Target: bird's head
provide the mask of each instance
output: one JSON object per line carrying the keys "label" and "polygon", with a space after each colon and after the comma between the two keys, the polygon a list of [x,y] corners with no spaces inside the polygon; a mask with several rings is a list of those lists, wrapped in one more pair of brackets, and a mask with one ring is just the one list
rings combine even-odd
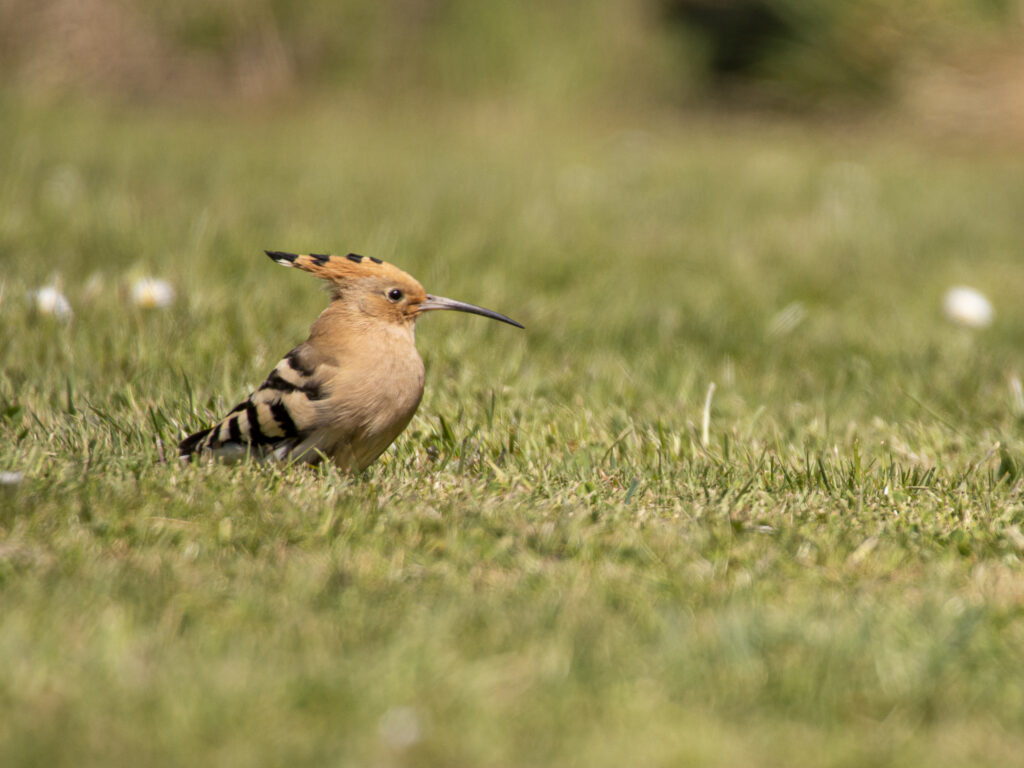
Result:
{"label": "bird's head", "polygon": [[372,317],[388,322],[411,325],[425,312],[436,310],[452,310],[477,314],[523,328],[521,324],[502,314],[471,304],[428,294],[417,280],[399,268],[375,258],[351,254],[344,256],[313,254],[294,254],[267,250],[268,257],[284,266],[297,267],[328,281],[334,300],[343,302]]}

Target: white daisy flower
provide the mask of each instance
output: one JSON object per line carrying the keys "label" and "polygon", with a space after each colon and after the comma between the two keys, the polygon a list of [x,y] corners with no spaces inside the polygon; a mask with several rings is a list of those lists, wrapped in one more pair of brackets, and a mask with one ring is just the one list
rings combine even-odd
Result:
{"label": "white daisy flower", "polygon": [[175,291],[169,282],[158,278],[144,277],[135,282],[131,291],[132,300],[136,306],[147,309],[164,308],[173,303],[175,296]]}
{"label": "white daisy flower", "polygon": [[959,325],[975,328],[988,327],[994,320],[994,310],[988,299],[980,292],[972,288],[964,286],[957,286],[950,289],[945,295],[943,302],[943,307],[945,314],[949,320]]}
{"label": "white daisy flower", "polygon": [[32,292],[30,296],[37,312],[44,315],[51,315],[62,320],[70,320],[73,314],[71,306],[68,300],[55,285],[49,285]]}

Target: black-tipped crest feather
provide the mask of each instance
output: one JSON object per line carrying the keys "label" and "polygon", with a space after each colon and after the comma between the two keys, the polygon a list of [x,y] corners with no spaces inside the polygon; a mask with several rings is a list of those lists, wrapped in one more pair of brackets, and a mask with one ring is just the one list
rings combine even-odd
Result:
{"label": "black-tipped crest feather", "polygon": [[298,254],[276,251],[265,250],[265,252],[268,257],[279,264],[289,267],[293,266],[295,260],[298,256]]}

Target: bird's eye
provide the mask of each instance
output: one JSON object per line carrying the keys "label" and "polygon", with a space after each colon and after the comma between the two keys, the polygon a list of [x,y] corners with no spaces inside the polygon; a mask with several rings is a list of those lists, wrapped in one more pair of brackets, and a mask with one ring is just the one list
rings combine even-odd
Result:
{"label": "bird's eye", "polygon": [[388,299],[393,302],[399,302],[403,297],[402,291],[396,288],[392,288],[387,294]]}

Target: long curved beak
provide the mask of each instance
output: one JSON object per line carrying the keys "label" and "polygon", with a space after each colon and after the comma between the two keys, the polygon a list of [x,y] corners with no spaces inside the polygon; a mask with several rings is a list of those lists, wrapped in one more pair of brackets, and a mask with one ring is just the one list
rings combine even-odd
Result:
{"label": "long curved beak", "polygon": [[419,311],[446,310],[455,310],[479,315],[504,322],[520,328],[525,328],[521,324],[502,314],[475,305],[438,296],[428,295],[426,300],[419,305]]}

